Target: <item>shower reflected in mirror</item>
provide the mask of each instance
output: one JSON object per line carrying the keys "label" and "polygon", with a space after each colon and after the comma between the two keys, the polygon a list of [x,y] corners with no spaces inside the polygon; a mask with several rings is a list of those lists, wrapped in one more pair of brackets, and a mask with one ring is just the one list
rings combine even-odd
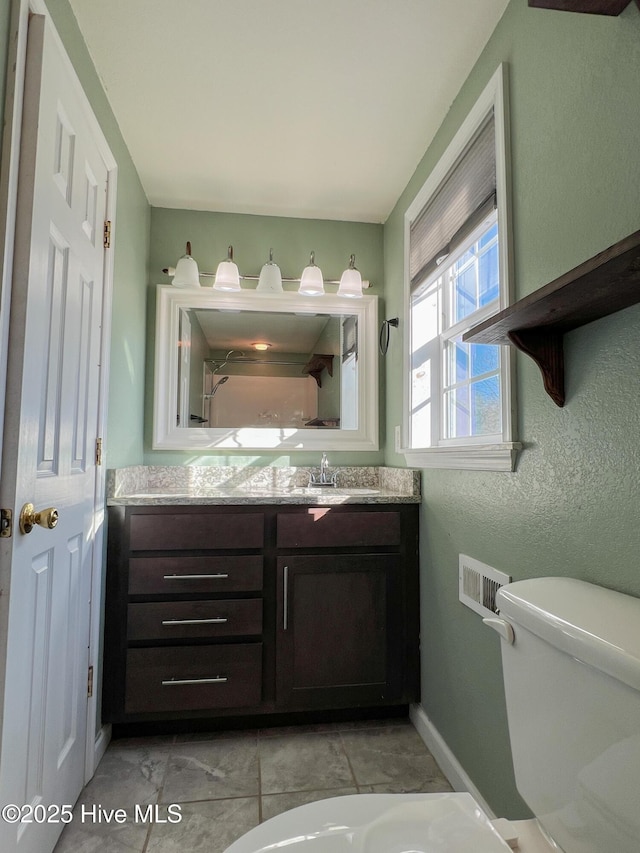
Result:
{"label": "shower reflected in mirror", "polygon": [[[179,346],[180,372],[178,410],[184,410],[185,416],[178,419],[178,425],[216,428],[269,427],[304,429],[357,429],[357,410],[358,325],[356,316],[321,314],[296,317],[293,325],[291,315],[274,313],[258,317],[254,314],[232,313],[208,309],[181,309]],[[270,340],[267,353],[265,344],[247,344],[247,339],[255,339],[257,330],[261,341]],[[233,377],[233,381],[222,394],[219,389]]]}

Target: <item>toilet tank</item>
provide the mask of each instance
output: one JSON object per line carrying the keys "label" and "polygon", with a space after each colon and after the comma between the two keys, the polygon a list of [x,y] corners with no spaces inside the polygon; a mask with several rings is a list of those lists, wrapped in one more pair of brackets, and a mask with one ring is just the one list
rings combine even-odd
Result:
{"label": "toilet tank", "polygon": [[503,630],[502,657],[509,729],[517,788],[545,831],[566,853],[637,853],[640,848],[640,599],[573,579],[543,578],[514,582],[502,588],[495,599],[501,618],[513,627],[513,643],[509,629]]}

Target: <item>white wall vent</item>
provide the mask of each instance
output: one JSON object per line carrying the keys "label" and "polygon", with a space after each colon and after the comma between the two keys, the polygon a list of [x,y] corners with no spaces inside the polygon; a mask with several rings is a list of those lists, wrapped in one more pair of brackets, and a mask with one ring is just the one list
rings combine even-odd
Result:
{"label": "white wall vent", "polygon": [[467,555],[459,554],[459,600],[473,610],[483,616],[491,616],[497,612],[495,598],[497,591],[504,585],[511,582],[511,577]]}

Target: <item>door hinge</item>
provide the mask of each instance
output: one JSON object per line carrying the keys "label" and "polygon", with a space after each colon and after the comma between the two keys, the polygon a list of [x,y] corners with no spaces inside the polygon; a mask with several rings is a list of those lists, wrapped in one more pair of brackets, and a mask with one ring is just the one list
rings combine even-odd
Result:
{"label": "door hinge", "polygon": [[12,536],[13,516],[12,509],[0,509],[0,537],[5,538],[9,538]]}
{"label": "door hinge", "polygon": [[103,241],[103,247],[106,249],[111,247],[111,221],[108,220],[104,222]]}
{"label": "door hinge", "polygon": [[90,666],[88,670],[87,691],[87,697],[90,698],[93,696],[94,678],[94,667]]}
{"label": "door hinge", "polygon": [[95,455],[95,462],[96,466],[102,466],[102,438],[96,438]]}

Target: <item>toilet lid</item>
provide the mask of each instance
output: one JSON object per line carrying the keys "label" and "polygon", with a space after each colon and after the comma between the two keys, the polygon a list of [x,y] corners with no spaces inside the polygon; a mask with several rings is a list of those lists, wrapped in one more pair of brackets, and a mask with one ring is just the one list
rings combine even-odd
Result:
{"label": "toilet lid", "polygon": [[439,794],[363,794],[326,799],[293,809],[267,821],[249,832],[229,847],[225,853],[277,853],[284,847],[288,853],[397,853],[480,853],[508,853],[510,849],[472,797],[462,793]]}

